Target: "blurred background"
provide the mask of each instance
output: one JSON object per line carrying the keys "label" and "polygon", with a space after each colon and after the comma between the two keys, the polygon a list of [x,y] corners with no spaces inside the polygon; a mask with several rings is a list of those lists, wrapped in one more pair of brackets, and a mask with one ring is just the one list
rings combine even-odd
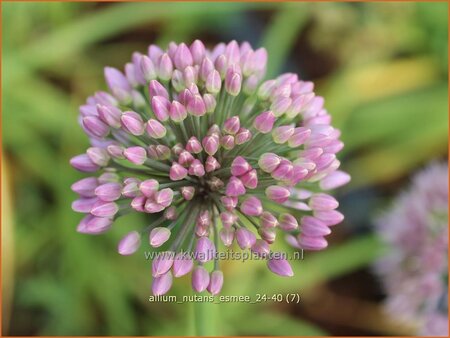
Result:
{"label": "blurred background", "polygon": [[[384,315],[381,305],[384,295],[369,266],[383,250],[372,231],[373,219],[407,183],[412,173],[434,159],[446,159],[448,150],[448,3],[85,3],[2,3],[2,237],[3,335],[188,335],[193,333],[192,304],[149,303],[151,277],[150,264],[141,253],[125,258],[116,253],[116,243],[126,229],[139,228],[144,222],[141,215],[133,215],[103,236],[85,236],[74,231],[81,217],[70,209],[76,196],[70,189],[70,184],[84,176],[69,167],[69,158],[86,150],[88,142],[77,122],[78,106],[94,91],[105,88],[102,69],[106,65],[122,68],[134,51],[144,52],[150,42],[166,46],[170,40],[190,42],[199,37],[209,46],[221,41],[246,40],[256,47],[265,46],[269,53],[268,78],[282,71],[295,72],[316,83],[316,92],[323,96],[346,145],[340,159],[345,170],[352,174],[352,182],[340,191],[341,210],[346,216],[345,222],[334,229],[328,250],[318,253],[306,253],[304,261],[293,262],[296,276],[290,279],[280,278],[270,273],[263,262],[224,262],[225,280],[223,295],[243,295],[300,293],[300,304],[270,302],[258,304],[234,303],[209,306],[208,333],[220,335],[399,335],[412,333],[410,327]],[[186,277],[174,284],[171,294],[180,295],[190,292],[190,280]]]}

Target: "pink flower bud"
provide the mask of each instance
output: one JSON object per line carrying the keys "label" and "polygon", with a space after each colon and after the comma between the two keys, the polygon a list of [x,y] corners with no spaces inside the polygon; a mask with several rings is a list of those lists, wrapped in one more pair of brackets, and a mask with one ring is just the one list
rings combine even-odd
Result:
{"label": "pink flower bud", "polygon": [[153,179],[149,179],[144,181],[139,184],[139,190],[147,197],[152,197],[155,195],[159,188],[159,184],[157,180]]}
{"label": "pink flower bud", "polygon": [[332,226],[338,224],[342,222],[344,218],[344,215],[338,211],[334,210],[325,210],[323,211],[314,211],[314,217],[315,217],[320,220],[328,226]]}
{"label": "pink flower bud", "polygon": [[95,216],[89,214],[81,220],[77,227],[77,231],[81,233],[90,234],[98,234],[103,233],[108,230],[111,226],[112,224],[112,218],[94,217]]}
{"label": "pink flower bud", "polygon": [[293,165],[287,160],[282,160],[275,170],[271,173],[271,175],[274,179],[279,180],[286,180],[290,179],[293,172]]}
{"label": "pink flower bud", "polygon": [[153,229],[152,229],[149,236],[149,242],[152,247],[156,248],[161,246],[170,238],[171,232],[168,228],[162,227],[157,227]]}
{"label": "pink flower bud", "polygon": [[188,172],[188,170],[179,164],[175,162],[173,162],[169,172],[169,176],[171,180],[176,181],[182,180],[183,179],[187,176]]}
{"label": "pink flower bud", "polygon": [[116,200],[120,198],[121,195],[122,185],[118,183],[106,183],[99,186],[95,189],[95,193],[98,198],[104,201],[111,202]]}
{"label": "pink flower bud", "polygon": [[151,199],[147,199],[145,202],[144,208],[144,212],[149,213],[158,213],[164,210],[165,207],[162,205],[155,202]]}
{"label": "pink flower bud", "polygon": [[187,102],[187,112],[195,116],[203,116],[206,112],[206,108],[205,104],[201,95],[197,94]]}
{"label": "pink flower bud", "polygon": [[192,275],[192,288],[197,292],[203,292],[208,286],[210,281],[210,277],[208,271],[202,266],[198,266],[194,268]]}
{"label": "pink flower bud", "polygon": [[170,107],[169,114],[170,117],[173,121],[178,123],[183,121],[187,116],[187,112],[185,106],[181,104],[181,103],[177,101],[173,101]]}
{"label": "pink flower bud", "polygon": [[201,63],[199,73],[201,79],[205,82],[206,82],[208,76],[214,69],[214,65],[212,61],[207,57],[205,57]]}
{"label": "pink flower bud", "polygon": [[189,175],[191,175],[201,177],[205,175],[205,169],[202,163],[198,159],[194,159],[194,161],[190,164],[189,169]]}
{"label": "pink flower bud", "polygon": [[207,136],[203,138],[202,143],[204,149],[207,154],[212,156],[217,152],[219,145],[219,141],[218,137],[214,137],[212,134],[211,136]]}
{"label": "pink flower bud", "polygon": [[156,70],[156,68],[153,62],[148,56],[144,55],[141,56],[139,67],[146,82],[150,82],[152,80],[156,79],[157,75]]}
{"label": "pink flower bud", "polygon": [[186,167],[190,165],[194,160],[194,158],[192,154],[185,150],[183,150],[179,155],[178,162],[182,165]]}
{"label": "pink flower bud", "polygon": [[99,199],[95,197],[90,197],[92,198],[82,198],[78,199],[73,202],[72,203],[72,210],[76,212],[85,213],[89,213],[93,206],[97,203]]}
{"label": "pink flower bud", "polygon": [[176,50],[174,56],[174,63],[177,68],[181,70],[185,69],[186,67],[194,65],[193,64],[193,58],[191,53],[189,49],[186,45],[185,43],[181,43]]}
{"label": "pink flower bud", "polygon": [[159,96],[163,97],[168,100],[169,99],[169,95],[165,87],[159,82],[155,80],[151,80],[149,84],[149,96],[151,101],[155,96]]}
{"label": "pink flower bud", "polygon": [[346,184],[351,180],[350,175],[342,171],[335,171],[328,175],[323,179],[321,180],[320,185],[319,183],[321,189],[325,190],[329,190],[337,188]]}
{"label": "pink flower bud", "polygon": [[281,186],[274,185],[266,188],[265,193],[267,197],[273,201],[281,204],[287,201],[290,195],[290,191],[286,188]]}
{"label": "pink flower bud", "polygon": [[154,96],[151,101],[152,109],[156,118],[160,121],[167,121],[169,117],[169,110],[172,106],[169,101],[165,97],[161,96]]}
{"label": "pink flower bud", "polygon": [[258,229],[258,232],[262,239],[269,244],[275,243],[276,235],[275,229],[271,228],[262,228],[262,227]]}
{"label": "pink flower bud", "polygon": [[261,224],[262,227],[267,228],[273,228],[277,226],[278,225],[278,221],[274,215],[269,212],[265,211],[261,214],[260,220]]}
{"label": "pink flower bud", "polygon": [[220,215],[221,220],[224,227],[229,228],[237,221],[237,217],[234,213],[227,211],[223,211],[225,212],[221,212]]}
{"label": "pink flower bud", "polygon": [[312,195],[309,202],[309,206],[314,210],[331,210],[336,209],[339,205],[338,201],[333,197],[329,195],[321,193],[317,193],[313,195]]}
{"label": "pink flower bud", "polygon": [[162,205],[162,206],[167,207],[172,203],[174,193],[172,189],[168,188],[166,188],[159,191],[155,194],[155,202]]}
{"label": "pink flower bud", "polygon": [[236,239],[239,246],[242,250],[251,248],[256,242],[256,236],[250,231],[244,228],[239,228],[236,232]]}
{"label": "pink flower bud", "polygon": [[119,89],[124,91],[127,92],[131,91],[131,87],[128,81],[122,72],[112,67],[105,67],[104,70],[104,74],[106,82],[111,92],[115,92],[115,89]]}
{"label": "pink flower bud", "polygon": [[287,213],[284,213],[280,215],[279,222],[279,226],[282,230],[286,231],[290,231],[294,230],[298,228],[298,222],[296,218],[292,215]]}
{"label": "pink flower bud", "polygon": [[252,216],[259,216],[262,214],[263,210],[261,202],[258,198],[254,196],[250,196],[242,202],[241,206],[241,210],[245,215]]}
{"label": "pink flower bud", "polygon": [[120,118],[122,114],[122,112],[117,108],[113,106],[107,105],[97,105],[97,109],[98,115],[102,121],[111,127],[117,129],[121,127],[121,123]]}
{"label": "pink flower bud", "polygon": [[108,153],[112,158],[119,159],[125,159],[124,155],[123,154],[125,148],[121,146],[113,144],[110,145],[106,147]]}
{"label": "pink flower bud", "polygon": [[83,197],[95,197],[95,190],[99,183],[96,177],[88,177],[78,181],[73,184],[72,183],[71,189],[78,194]]}
{"label": "pink flower bud", "polygon": [[128,132],[134,135],[142,135],[144,132],[144,123],[141,117],[138,113],[130,111],[128,111],[123,113],[121,117],[122,127]]}
{"label": "pink flower bud", "polygon": [[133,146],[135,147],[130,147],[125,149],[124,151],[124,155],[126,159],[134,164],[141,165],[144,163],[147,157],[145,148],[138,146]]}
{"label": "pink flower bud", "polygon": [[[183,74],[184,84],[191,92],[193,94],[198,94],[198,89],[196,86],[197,79],[198,75],[196,69],[191,66],[187,66],[183,71]],[[196,88],[194,90],[190,89],[192,88]]]}
{"label": "pink flower bud", "polygon": [[248,162],[241,156],[237,156],[233,161],[231,165],[231,172],[233,176],[239,176],[243,175],[252,169],[252,168]]}
{"label": "pink flower bud", "polygon": [[311,130],[307,128],[303,127],[297,127],[299,128],[295,128],[293,133],[290,137],[288,141],[288,145],[291,147],[297,147],[305,143],[305,141],[309,138],[311,134]]}
{"label": "pink flower bud", "polygon": [[91,147],[89,148],[88,148],[86,153],[90,160],[95,164],[102,167],[108,165],[108,163],[110,159],[110,157],[108,153],[104,148],[95,147]]}
{"label": "pink flower bud", "polygon": [[212,70],[207,76],[205,83],[206,88],[209,93],[216,94],[220,92],[222,81],[219,72],[216,70]]}
{"label": "pink flower bud", "polygon": [[168,292],[170,289],[172,285],[173,279],[171,272],[170,271],[158,277],[154,277],[152,283],[152,291],[153,295],[157,296],[161,296]]}
{"label": "pink flower bud", "polygon": [[256,188],[258,184],[258,180],[257,171],[254,169],[249,171],[240,177],[240,179],[246,188],[250,189],[254,189]]}
{"label": "pink flower bud", "polygon": [[207,173],[212,172],[220,168],[221,167],[220,164],[215,157],[211,156],[208,156],[205,163],[205,169]]}
{"label": "pink flower bud", "polygon": [[273,112],[274,116],[279,117],[283,115],[288,109],[290,106],[292,102],[291,98],[287,97],[279,96],[274,99],[274,100],[271,105],[270,108]]}
{"label": "pink flower bud", "polygon": [[315,251],[317,250],[321,250],[327,247],[328,245],[327,241],[322,237],[313,237],[307,236],[303,234],[301,234],[297,237],[299,245],[302,249]]}
{"label": "pink flower bud", "polygon": [[192,153],[198,154],[199,153],[202,151],[202,147],[200,141],[194,136],[192,136],[187,142],[186,146],[186,150]]}
{"label": "pink flower bud", "polygon": [[225,75],[227,68],[227,60],[225,55],[220,55],[215,59],[214,66],[217,71],[218,71],[221,76],[222,80],[225,76]]}
{"label": "pink flower bud", "polygon": [[225,135],[220,139],[220,143],[224,149],[229,150],[233,149],[235,145],[234,138],[232,135]]}
{"label": "pink flower bud", "polygon": [[198,239],[195,249],[195,256],[196,260],[200,262],[205,263],[213,259],[215,255],[216,249],[214,245],[211,240],[207,237],[202,237]]}
{"label": "pink flower bud", "polygon": [[260,114],[255,118],[253,125],[258,131],[264,134],[269,133],[272,129],[275,122],[276,118],[272,111],[268,111]]}
{"label": "pink flower bud", "polygon": [[227,74],[225,78],[225,88],[228,94],[233,95],[231,96],[236,96],[240,93],[242,84],[242,77],[239,73],[235,72],[231,72]]}
{"label": "pink flower bud", "polygon": [[122,238],[118,245],[118,250],[119,254],[124,255],[130,255],[136,252],[139,248],[141,241],[141,239],[140,234],[136,231],[132,231]]}
{"label": "pink flower bud", "polygon": [[95,116],[88,116],[83,118],[83,125],[87,131],[91,133],[93,135],[100,138],[103,138],[107,136],[109,132],[109,126],[106,124],[99,118]]}
{"label": "pink flower bud", "polygon": [[259,257],[264,258],[268,257],[269,253],[270,255],[270,250],[269,245],[266,241],[259,239],[257,239],[255,243],[251,248],[251,251],[259,256]]}
{"label": "pink flower bud", "polygon": [[223,244],[227,247],[231,246],[232,243],[234,239],[235,230],[233,228],[227,229],[229,228],[222,228],[219,233],[219,235]]}
{"label": "pink flower bud", "polygon": [[235,137],[235,142],[238,146],[247,142],[252,138],[252,134],[251,133],[248,129],[242,128],[241,127]]}
{"label": "pink flower bud", "polygon": [[200,65],[206,53],[204,44],[199,40],[195,40],[191,45],[190,47],[190,51],[194,62],[195,64]]}
{"label": "pink flower bud", "polygon": [[195,192],[195,188],[192,186],[185,186],[181,188],[181,193],[184,199],[189,201],[190,199],[191,201],[194,196]]}
{"label": "pink flower bud", "polygon": [[170,251],[164,251],[159,253],[158,253],[157,257],[153,260],[152,265],[152,276],[154,277],[158,277],[165,274],[168,270],[169,271],[172,266],[174,258],[174,253]]}
{"label": "pink flower bud", "polygon": [[164,218],[168,220],[176,220],[177,216],[177,210],[175,206],[171,206],[166,209],[165,208],[164,214]]}
{"label": "pink flower bud", "polygon": [[207,113],[211,113],[214,112],[217,103],[215,98],[213,95],[206,93],[203,96],[203,100],[205,104],[206,111]]}
{"label": "pink flower bud", "polygon": [[272,132],[272,136],[275,143],[280,144],[287,142],[294,133],[295,129],[292,125],[287,125],[289,126],[282,126],[275,128]]}
{"label": "pink flower bud", "polygon": [[224,123],[224,127],[223,128],[224,132],[229,134],[234,135],[239,131],[240,127],[240,120],[238,116],[233,116],[225,121]]}
{"label": "pink flower bud", "polygon": [[193,261],[188,254],[180,252],[175,256],[173,266],[173,273],[175,277],[180,277],[185,275],[191,271],[193,267]]}
{"label": "pink flower bud", "polygon": [[[133,198],[130,204],[131,207],[135,210],[139,212],[145,212],[145,206],[146,200],[147,200],[145,196],[137,196]],[[134,196],[129,196],[132,197]]]}
{"label": "pink flower bud", "polygon": [[268,268],[274,273],[278,275],[283,276],[292,277],[294,274],[292,269],[288,261],[284,259],[278,258],[279,259],[274,258],[270,258],[267,263]]}
{"label": "pink flower bud", "polygon": [[91,214],[98,217],[104,217],[111,218],[117,213],[119,209],[118,205],[114,202],[106,202],[99,200],[92,207],[90,211]]}
{"label": "pink flower bud", "polygon": [[232,211],[237,205],[238,199],[237,197],[226,196],[222,196],[221,199],[221,201],[224,206],[228,211]]}
{"label": "pink flower bud", "polygon": [[167,53],[165,53],[160,56],[159,61],[157,65],[157,71],[158,77],[162,80],[167,81],[171,78],[173,70],[173,64],[171,59]]}
{"label": "pink flower bud", "polygon": [[94,163],[92,161],[89,157],[89,156],[85,154],[81,154],[72,158],[70,161],[71,166],[80,171],[85,172],[92,172],[97,171],[100,167]]}
{"label": "pink flower bud", "polygon": [[166,134],[166,128],[158,121],[154,119],[150,119],[147,123],[146,129],[149,136],[155,139],[159,139],[164,137]]}
{"label": "pink flower bud", "polygon": [[212,295],[216,295],[219,294],[222,288],[223,284],[223,274],[220,270],[216,270],[211,273],[209,285],[208,285],[207,289]]}
{"label": "pink flower bud", "polygon": [[208,210],[203,210],[199,215],[197,219],[197,225],[208,227],[210,226],[211,222],[211,218]]}
{"label": "pink flower bud", "polygon": [[301,233],[305,235],[305,236],[316,237],[322,237],[330,234],[332,232],[329,228],[325,223],[318,219],[314,217],[310,216],[304,216],[301,220]]}
{"label": "pink flower bud", "polygon": [[234,176],[232,176],[229,180],[225,192],[227,196],[231,196],[231,197],[244,195],[246,191],[244,186],[241,180]]}

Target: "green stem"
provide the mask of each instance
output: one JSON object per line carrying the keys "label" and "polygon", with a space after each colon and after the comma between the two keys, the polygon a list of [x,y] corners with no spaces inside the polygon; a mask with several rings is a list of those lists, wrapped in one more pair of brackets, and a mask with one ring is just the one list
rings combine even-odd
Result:
{"label": "green stem", "polygon": [[195,329],[195,335],[198,336],[205,336],[206,334],[206,320],[205,315],[206,311],[205,310],[205,306],[204,302],[199,301],[195,301],[194,304]]}

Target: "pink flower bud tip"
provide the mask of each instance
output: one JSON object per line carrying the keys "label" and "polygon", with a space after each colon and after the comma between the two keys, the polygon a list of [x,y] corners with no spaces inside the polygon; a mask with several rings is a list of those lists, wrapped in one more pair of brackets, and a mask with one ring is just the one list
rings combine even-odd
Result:
{"label": "pink flower bud tip", "polygon": [[275,122],[276,118],[272,111],[268,111],[260,114],[255,118],[253,126],[260,132],[264,134],[269,133],[272,129]]}
{"label": "pink flower bud tip", "polygon": [[169,176],[171,180],[176,181],[182,180],[183,179],[187,176],[188,172],[188,170],[179,164],[175,162],[173,162],[169,172]]}
{"label": "pink flower bud tip", "polygon": [[270,186],[266,188],[265,193],[268,198],[275,202],[279,203],[283,203],[287,201],[290,195],[290,191],[286,188],[281,186]]}
{"label": "pink flower bud tip", "polygon": [[137,251],[139,247],[141,242],[141,238],[139,233],[136,231],[132,231],[122,238],[118,245],[118,250],[119,254],[124,255],[130,255]]}
{"label": "pink flower bud tip", "polygon": [[194,196],[195,192],[195,188],[192,186],[185,186],[181,188],[181,193],[184,199],[188,201],[192,199]]}
{"label": "pink flower bud tip", "polygon": [[152,283],[152,291],[153,295],[158,296],[160,296],[166,294],[170,289],[172,285],[173,279],[172,275],[170,271],[168,271],[168,272],[158,277],[154,277]]}
{"label": "pink flower bud tip", "polygon": [[192,288],[197,292],[202,292],[207,289],[208,286],[210,281],[210,277],[208,271],[202,266],[198,266],[193,270],[192,277]]}
{"label": "pink flower bud tip", "polygon": [[307,236],[303,234],[301,234],[297,237],[299,245],[302,249],[314,251],[321,250],[327,247],[329,245],[328,244],[324,237],[313,237]]}
{"label": "pink flower bud tip", "polygon": [[122,189],[122,185],[118,183],[110,182],[112,183],[106,183],[99,186],[95,189],[95,195],[100,199],[107,202],[111,202],[116,200],[120,198]]}
{"label": "pink flower bud tip", "polygon": [[155,277],[159,277],[164,274],[168,272],[171,268],[173,264],[174,258],[174,253],[169,251],[164,251],[166,252],[162,252],[158,253],[157,257],[153,260],[152,265],[152,276]]}
{"label": "pink flower bud tip", "polygon": [[314,210],[331,210],[336,209],[339,205],[339,204],[335,198],[329,195],[321,193],[317,193],[310,197],[309,206]]}
{"label": "pink flower bud tip", "polygon": [[145,148],[138,146],[133,146],[135,147],[130,147],[125,149],[124,151],[124,155],[128,161],[129,161],[134,164],[140,165],[144,164],[144,163],[147,158],[147,153],[145,149]]}
{"label": "pink flower bud tip", "polygon": [[190,164],[189,169],[189,175],[198,176],[196,177],[201,177],[205,175],[205,169],[202,163],[197,159],[196,159]]}
{"label": "pink flower bud tip", "polygon": [[149,179],[144,181],[139,184],[139,190],[147,197],[152,197],[155,195],[159,188],[159,182],[154,179]]}
{"label": "pink flower bud tip", "polygon": [[169,188],[166,188],[159,191],[155,194],[155,199],[156,203],[160,204],[165,207],[168,207],[172,202],[174,194],[173,190]]}
{"label": "pink flower bud tip", "polygon": [[151,230],[149,237],[149,241],[151,246],[156,248],[161,246],[170,238],[171,232],[168,228],[162,227],[157,227]]}
{"label": "pink flower bud tip", "polygon": [[150,119],[147,123],[146,129],[149,136],[155,139],[159,139],[164,137],[166,135],[167,131],[165,127],[158,121],[154,119]]}
{"label": "pink flower bud tip", "polygon": [[236,197],[226,196],[222,196],[221,199],[221,201],[224,206],[226,210],[231,211],[237,206],[238,198]]}
{"label": "pink flower bud tip", "polygon": [[273,228],[277,226],[278,225],[278,221],[274,215],[267,211],[265,211],[261,214],[260,218],[261,222],[261,226],[265,228]]}
{"label": "pink flower bud tip", "polygon": [[234,197],[242,195],[244,195],[246,192],[245,188],[241,180],[234,176],[232,176],[229,180],[229,181],[226,187],[226,191],[225,192],[227,196]]}
{"label": "pink flower bud tip", "polygon": [[250,196],[242,202],[241,207],[240,207],[242,212],[246,215],[251,216],[259,216],[263,213],[263,208],[261,202],[258,198],[254,196]]}
{"label": "pink flower bud tip", "polygon": [[215,157],[211,156],[208,156],[205,163],[205,169],[207,173],[212,172],[216,170],[220,169],[221,165],[220,164]]}
{"label": "pink flower bud tip", "polygon": [[193,136],[188,141],[186,145],[186,150],[192,153],[197,154],[201,152],[202,150],[202,148],[201,144],[197,138]]}
{"label": "pink flower bud tip", "polygon": [[239,228],[236,232],[236,239],[239,246],[242,250],[251,248],[255,243],[256,241],[256,236],[250,231],[244,228]]}
{"label": "pink flower bud tip", "polygon": [[275,154],[271,153],[266,153],[262,155],[258,161],[259,166],[264,172],[268,173],[272,173],[278,167],[281,162],[281,160],[279,156]]}
{"label": "pink flower bud tip", "polygon": [[267,265],[270,270],[274,273],[281,276],[292,277],[294,274],[292,269],[288,261],[284,259],[278,259],[272,258],[268,260]]}
{"label": "pink flower bud tip", "polygon": [[215,255],[216,249],[214,245],[209,238],[205,237],[201,237],[197,242],[195,249],[195,257],[197,261],[204,263],[209,261],[213,259]]}
{"label": "pink flower bud tip", "polygon": [[325,223],[318,219],[314,217],[310,216],[304,216],[301,220],[301,233],[306,236],[315,237],[322,237],[330,234],[332,232],[329,228]]}
{"label": "pink flower bud tip", "polygon": [[298,222],[296,218],[292,215],[287,213],[284,213],[280,215],[279,222],[279,227],[284,230],[286,231],[290,231],[294,230],[298,228]]}
{"label": "pink flower bud tip", "polygon": [[210,280],[209,284],[207,288],[208,292],[212,294],[212,295],[216,295],[219,294],[222,288],[223,284],[224,277],[222,272],[218,270],[216,270],[211,273]]}
{"label": "pink flower bud tip", "polygon": [[217,151],[219,147],[219,140],[218,138],[211,135],[212,136],[207,136],[203,138],[202,143],[204,149],[207,154],[213,156]]}
{"label": "pink flower bud tip", "polygon": [[173,264],[173,273],[175,277],[180,277],[185,275],[191,271],[193,267],[194,262],[193,261],[188,254],[180,252],[175,256]]}
{"label": "pink flower bud tip", "polygon": [[100,167],[94,163],[92,161],[89,157],[89,156],[85,154],[81,154],[72,158],[69,163],[76,169],[83,172],[93,172],[97,171]]}
{"label": "pink flower bud tip", "polygon": [[237,134],[240,128],[240,120],[238,116],[233,116],[225,121],[223,129],[225,133],[233,135]]}
{"label": "pink flower bud tip", "polygon": [[250,165],[242,156],[237,156],[233,161],[231,165],[231,174],[234,176],[239,176],[243,175],[253,168]]}

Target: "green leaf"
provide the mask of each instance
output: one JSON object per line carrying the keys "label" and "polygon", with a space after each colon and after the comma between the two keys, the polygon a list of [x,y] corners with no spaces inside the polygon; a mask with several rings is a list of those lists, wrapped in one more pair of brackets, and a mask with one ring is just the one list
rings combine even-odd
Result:
{"label": "green leaf", "polygon": [[309,4],[297,4],[286,3],[276,14],[264,35],[260,44],[266,48],[269,56],[266,77],[270,78],[275,76],[280,70],[294,44],[297,40],[300,32],[307,22],[309,15]]}

